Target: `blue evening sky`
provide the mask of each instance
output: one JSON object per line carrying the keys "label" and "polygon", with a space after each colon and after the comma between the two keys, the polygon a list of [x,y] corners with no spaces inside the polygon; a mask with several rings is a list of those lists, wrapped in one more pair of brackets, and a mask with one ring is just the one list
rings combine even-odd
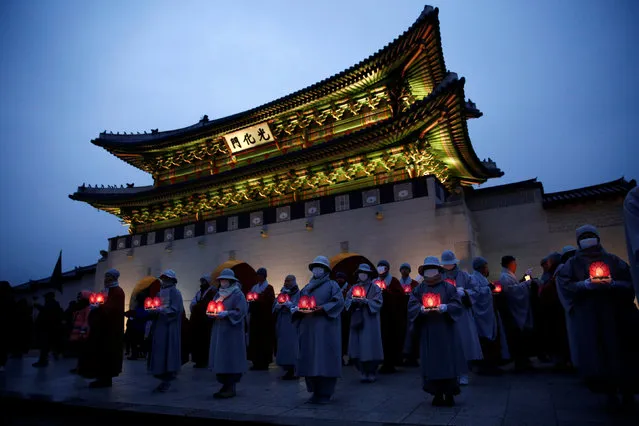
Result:
{"label": "blue evening sky", "polygon": [[[193,124],[206,114],[213,119],[254,107],[316,82],[355,64],[390,42],[413,23],[425,4],[420,1],[166,1],[6,0],[0,6],[0,278],[16,284],[49,275],[62,248],[64,269],[94,263],[110,237],[127,233],[116,217],[67,198],[80,184],[151,184],[150,176],[130,166],[90,143],[102,130],[136,132],[157,128],[165,130]],[[486,115],[469,123],[471,139],[480,158],[491,157],[506,174],[488,186],[538,177],[548,192],[590,185],[620,178],[639,178],[636,119],[639,115],[639,29],[639,1],[552,0],[522,1],[504,0],[430,1],[439,7],[446,67],[467,78],[466,93]]]}

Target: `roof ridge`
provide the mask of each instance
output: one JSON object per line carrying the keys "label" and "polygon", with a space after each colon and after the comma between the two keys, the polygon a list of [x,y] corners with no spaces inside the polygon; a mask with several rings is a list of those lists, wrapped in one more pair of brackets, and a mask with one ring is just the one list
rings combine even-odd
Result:
{"label": "roof ridge", "polygon": [[598,189],[604,187],[618,184],[631,185],[633,181],[626,181],[623,175],[621,178],[614,180],[593,185],[583,187],[573,188],[571,189],[546,193],[545,196],[552,196],[565,194],[577,191],[582,191]]}

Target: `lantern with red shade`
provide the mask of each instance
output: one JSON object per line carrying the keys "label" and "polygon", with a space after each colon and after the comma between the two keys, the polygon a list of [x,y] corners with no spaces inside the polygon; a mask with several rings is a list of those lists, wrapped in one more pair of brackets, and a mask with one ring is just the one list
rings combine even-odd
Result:
{"label": "lantern with red shade", "polygon": [[422,297],[422,301],[423,307],[427,310],[437,310],[439,307],[441,303],[441,298],[439,294],[431,293],[425,293]]}
{"label": "lantern with red shade", "polygon": [[153,302],[153,298],[149,297],[146,297],[144,301],[144,309],[147,310],[152,310],[154,309]]}
{"label": "lantern with red shade", "polygon": [[610,270],[609,266],[605,262],[601,261],[597,261],[590,264],[589,271],[590,278],[592,282],[606,283],[611,281]]}
{"label": "lantern with red shade", "polygon": [[444,280],[446,282],[452,285],[452,286],[456,287],[456,280],[449,278],[448,278]]}
{"label": "lantern with red shade", "polygon": [[386,282],[383,280],[379,279],[374,281],[375,285],[377,285],[382,291],[386,290]]}
{"label": "lantern with red shade", "polygon": [[280,293],[277,298],[278,305],[279,304],[284,304],[290,301],[290,295],[284,293]]}
{"label": "lantern with red shade", "polygon": [[366,292],[363,286],[354,286],[352,292],[353,299],[354,298],[365,298],[366,296]]}
{"label": "lantern with red shade", "polygon": [[212,317],[216,316],[220,313],[225,311],[225,309],[224,305],[222,301],[211,301],[207,306],[206,315],[210,317]]}
{"label": "lantern with red shade", "polygon": [[105,295],[102,293],[92,293],[89,298],[89,301],[91,305],[97,306],[102,305],[105,303],[106,299]]}
{"label": "lantern with red shade", "polygon": [[502,283],[496,282],[494,284],[493,294],[497,294],[502,293],[503,289],[503,288],[501,284]]}
{"label": "lantern with red shade", "polygon": [[412,292],[412,288],[410,284],[406,285],[404,285],[403,288],[405,294],[410,294]]}
{"label": "lantern with red shade", "polygon": [[254,292],[250,292],[247,294],[247,298],[246,298],[248,302],[252,302],[257,301],[259,296],[258,293]]}
{"label": "lantern with red shade", "polygon": [[301,311],[305,312],[309,312],[315,310],[317,307],[316,300],[314,296],[302,296],[299,301],[298,304],[298,309]]}

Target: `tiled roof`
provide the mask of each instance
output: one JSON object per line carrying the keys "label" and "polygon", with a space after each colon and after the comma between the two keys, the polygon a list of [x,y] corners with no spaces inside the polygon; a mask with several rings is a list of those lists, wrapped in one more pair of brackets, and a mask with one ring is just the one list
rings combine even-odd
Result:
{"label": "tiled roof", "polygon": [[625,196],[630,190],[636,186],[636,180],[626,181],[623,177],[617,180],[597,185],[570,190],[544,194],[543,199],[543,203],[544,207],[552,207],[568,203],[585,201],[595,199],[607,199],[612,197]]}
{"label": "tiled roof", "polygon": [[[85,275],[95,273],[98,264],[93,264],[87,266],[77,267],[70,271],[63,272],[62,277],[63,283],[80,279]],[[48,287],[51,277],[47,277],[36,280],[31,280],[25,283],[13,287],[14,291],[19,292],[29,292]]]}
{"label": "tiled roof", "polygon": [[[442,52],[439,28],[438,9],[426,5],[419,17],[408,30],[374,54],[345,70],[310,86],[283,97],[244,112],[213,120],[204,119],[197,123],[183,128],[161,132],[155,129],[148,133],[126,134],[101,133],[98,138],[91,141],[96,145],[101,146],[108,150],[115,149],[127,149],[147,147],[172,146],[180,140],[186,137],[190,139],[240,128],[269,119],[280,113],[307,105],[322,98],[342,91],[354,85],[365,91],[367,84],[362,83],[381,70],[391,70],[397,62],[401,61],[421,43],[425,48],[428,58],[420,63],[431,75],[436,85],[447,75]],[[431,25],[434,30],[428,31]],[[424,41],[423,36],[429,36]],[[476,116],[479,111],[473,111]]]}

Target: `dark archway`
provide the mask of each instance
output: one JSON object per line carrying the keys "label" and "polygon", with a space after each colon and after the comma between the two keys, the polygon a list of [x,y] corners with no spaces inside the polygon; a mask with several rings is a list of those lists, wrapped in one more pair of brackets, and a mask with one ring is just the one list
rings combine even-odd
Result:
{"label": "dark archway", "polygon": [[347,276],[347,281],[352,284],[356,282],[355,273],[359,265],[363,263],[368,264],[375,272],[375,265],[365,257],[356,253],[341,253],[329,259],[332,271],[331,276],[334,280],[336,272],[344,272]]}
{"label": "dark archway", "polygon": [[236,260],[228,260],[217,267],[213,272],[211,276],[214,282],[220,274],[223,269],[232,269],[242,286],[242,290],[244,294],[247,294],[257,282],[256,271],[250,265],[245,262]]}
{"label": "dark archway", "polygon": [[157,277],[149,276],[145,276],[137,282],[136,286],[133,289],[130,298],[129,309],[133,310],[136,306],[136,300],[139,293],[143,293],[145,298],[148,297],[154,297],[159,293],[160,287],[160,282]]}

